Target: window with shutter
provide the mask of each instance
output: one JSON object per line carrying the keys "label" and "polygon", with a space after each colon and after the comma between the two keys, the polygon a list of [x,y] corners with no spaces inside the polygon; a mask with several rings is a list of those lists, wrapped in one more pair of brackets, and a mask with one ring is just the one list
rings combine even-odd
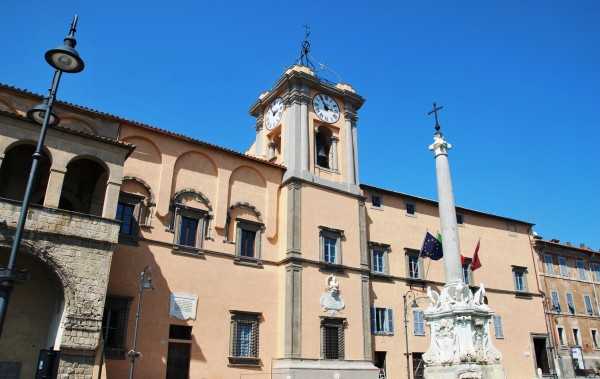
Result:
{"label": "window with shutter", "polygon": [[494,327],[495,333],[495,337],[500,339],[504,338],[503,331],[502,320],[501,316],[497,315],[494,315],[493,318]]}
{"label": "window with shutter", "polygon": [[569,313],[574,315],[576,312],[576,310],[572,293],[567,293],[566,296],[568,308]]}
{"label": "window with shutter", "polygon": [[586,312],[588,315],[592,315],[594,314],[593,309],[591,298],[589,295],[584,295],[584,303],[586,308]]}
{"label": "window with shutter", "polygon": [[592,263],[591,266],[592,272],[593,270],[594,281],[599,282],[600,282],[600,264],[596,263]]}
{"label": "window with shutter", "polygon": [[560,313],[561,311],[561,307],[559,299],[559,296],[557,291],[552,291],[551,298],[553,311],[556,312]]}
{"label": "window with shutter", "polygon": [[585,267],[585,262],[582,260],[577,260],[576,262],[579,278],[579,279],[583,280],[587,280],[587,271]]}
{"label": "window with shutter", "polygon": [[425,324],[424,315],[423,311],[419,310],[413,310],[413,329],[414,335],[419,336],[424,336],[425,334]]}
{"label": "window with shutter", "polygon": [[342,247],[341,243],[344,238],[344,234],[342,230],[335,229],[323,226],[319,226],[320,231],[319,235],[320,241],[319,240],[320,248],[320,256],[321,262],[331,265],[342,265]]}
{"label": "window with shutter", "polygon": [[550,274],[554,274],[554,269],[553,260],[551,255],[546,254],[544,257],[545,269],[546,273]]}
{"label": "window with shutter", "polygon": [[569,277],[569,269],[567,265],[567,261],[565,257],[559,256],[558,258],[560,271],[560,275],[564,277]]}
{"label": "window with shutter", "polygon": [[260,264],[261,252],[261,244],[262,232],[264,228],[263,224],[258,223],[241,219],[237,219],[236,230],[236,262],[241,263],[245,262],[255,264]]}
{"label": "window with shutter", "polygon": [[373,334],[386,335],[392,335],[394,330],[393,323],[393,313],[392,309],[372,307],[371,310],[371,315],[372,319],[371,321]]}
{"label": "window with shutter", "polygon": [[520,292],[527,292],[527,283],[526,279],[527,269],[526,267],[513,266],[513,277],[514,281],[515,291]]}
{"label": "window with shutter", "polygon": [[231,364],[260,365],[259,352],[259,322],[260,314],[250,312],[236,311],[230,311],[232,315],[231,318],[231,330],[230,353],[229,360]]}

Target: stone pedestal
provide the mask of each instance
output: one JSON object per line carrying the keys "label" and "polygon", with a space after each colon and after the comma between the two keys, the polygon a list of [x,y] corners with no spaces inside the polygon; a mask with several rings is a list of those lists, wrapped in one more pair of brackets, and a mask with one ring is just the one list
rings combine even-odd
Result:
{"label": "stone pedestal", "polygon": [[378,379],[379,369],[374,366],[372,362],[368,361],[330,360],[306,359],[280,359],[273,361],[272,374],[273,379]]}

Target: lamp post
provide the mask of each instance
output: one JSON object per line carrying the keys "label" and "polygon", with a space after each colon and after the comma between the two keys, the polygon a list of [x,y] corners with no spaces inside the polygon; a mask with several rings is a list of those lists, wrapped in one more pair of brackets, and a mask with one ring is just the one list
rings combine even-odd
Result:
{"label": "lamp post", "polygon": [[132,348],[127,354],[130,360],[129,375],[128,379],[133,379],[134,375],[134,371],[136,359],[142,356],[140,352],[136,351],[137,345],[137,340],[139,321],[141,317],[142,306],[143,302],[143,294],[144,290],[153,290],[151,268],[147,265],[140,274],[139,283],[139,288],[137,309],[136,314],[134,327],[133,344]]}
{"label": "lamp post", "polygon": [[32,156],[32,163],[17,225],[11,249],[7,267],[0,271],[0,337],[2,331],[12,290],[16,279],[15,267],[16,259],[28,213],[34,183],[37,177],[39,162],[42,156],[45,139],[48,127],[58,125],[59,119],[52,111],[59,83],[63,72],[70,73],[78,73],[84,69],[84,63],[75,49],[76,43],[75,34],[79,16],[75,15],[71,24],[68,35],[64,38],[64,44],[56,48],[48,50],[45,54],[45,58],[48,64],[55,68],[52,84],[47,97],[38,105],[27,112],[27,117],[37,123],[42,125],[35,150]]}
{"label": "lamp post", "polygon": [[424,299],[428,298],[425,296],[419,296],[412,290],[408,290],[403,296],[403,304],[404,326],[405,341],[406,357],[406,361],[407,379],[411,379],[410,360],[409,348],[408,331],[408,307],[407,302],[410,297],[412,297],[411,309],[418,308],[417,300]]}

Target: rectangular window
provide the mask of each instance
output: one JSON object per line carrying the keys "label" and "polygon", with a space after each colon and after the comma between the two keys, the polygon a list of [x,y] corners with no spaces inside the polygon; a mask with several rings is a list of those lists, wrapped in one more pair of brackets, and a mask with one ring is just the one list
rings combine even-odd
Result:
{"label": "rectangular window", "polygon": [[105,342],[105,355],[107,359],[125,359],[126,340],[129,309],[131,298],[107,296],[103,320],[103,327],[102,331]]}
{"label": "rectangular window", "polygon": [[374,272],[381,273],[386,273],[385,256],[385,250],[384,250],[380,248],[376,248],[372,250],[372,268]]}
{"label": "rectangular window", "polygon": [[259,262],[260,256],[261,239],[263,227],[262,224],[237,218],[236,229],[236,239],[235,243],[236,247],[236,262],[244,261],[245,262],[255,263]]}
{"label": "rectangular window", "polygon": [[526,277],[527,269],[523,267],[513,267],[513,274],[515,289],[518,292],[527,292],[527,284]]}
{"label": "rectangular window", "polygon": [[592,315],[594,314],[592,302],[591,297],[588,295],[584,295],[584,303],[586,308],[586,312],[588,315]]}
{"label": "rectangular window", "polygon": [[576,310],[572,293],[567,293],[566,296],[568,308],[568,313],[574,315],[576,312]]}
{"label": "rectangular window", "polygon": [[341,249],[341,241],[343,237],[343,231],[322,226],[320,229],[320,247],[321,251],[320,253],[321,261],[330,264],[342,264]]}
{"label": "rectangular window", "polygon": [[411,215],[415,215],[416,211],[416,206],[414,203],[408,202],[406,204],[406,214]]}
{"label": "rectangular window", "polygon": [[582,260],[577,260],[576,263],[577,268],[579,277],[579,279],[583,280],[587,280],[587,271],[585,267],[585,262]]}
{"label": "rectangular window", "polygon": [[550,274],[554,274],[554,270],[553,259],[551,255],[546,255],[548,254],[544,255],[544,259],[545,269],[546,273]]}
{"label": "rectangular window", "polygon": [[462,214],[458,214],[457,212],[456,216],[457,224],[461,225],[464,224],[464,216]]}
{"label": "rectangular window", "polygon": [[593,348],[595,349],[599,349],[598,335],[598,331],[595,329],[591,329],[591,333]]}
{"label": "rectangular window", "polygon": [[260,314],[250,312],[234,311],[230,311],[232,315],[231,318],[231,332],[230,355],[229,360],[231,364],[259,365],[259,357],[259,322]]}
{"label": "rectangular window", "polygon": [[581,346],[580,342],[579,329],[575,328],[574,328],[572,330],[574,342],[575,346]]}
{"label": "rectangular window", "polygon": [[495,333],[495,337],[499,339],[503,339],[504,338],[503,331],[502,320],[501,316],[497,315],[494,315],[493,318],[494,329]]}
{"label": "rectangular window", "polygon": [[564,328],[558,325],[557,330],[559,342],[559,343],[561,346],[565,346],[566,344],[564,332]]}
{"label": "rectangular window", "polygon": [[124,192],[120,192],[117,205],[116,220],[120,221],[119,236],[120,242],[133,242],[137,240],[139,233],[139,226],[145,212],[144,197],[137,195]]}
{"label": "rectangular window", "polygon": [[189,375],[189,368],[191,356],[192,326],[176,325],[169,325],[169,336],[167,360],[167,370],[166,379],[188,379]]}
{"label": "rectangular window", "polygon": [[377,208],[381,208],[382,206],[382,199],[380,195],[376,195],[372,194],[371,197],[372,206]]}
{"label": "rectangular window", "polygon": [[321,321],[321,353],[323,359],[344,359],[344,355],[345,351],[344,346],[345,346],[344,339],[344,320],[342,319],[326,318]]}
{"label": "rectangular window", "polygon": [[560,313],[561,311],[561,307],[559,299],[559,296],[557,291],[552,291],[551,295],[552,309],[555,312]]}
{"label": "rectangular window", "polygon": [[569,277],[569,269],[567,265],[567,261],[565,257],[559,256],[558,259],[560,271],[560,275],[564,277]]}
{"label": "rectangular window", "polygon": [[596,282],[600,282],[600,264],[596,263],[592,263],[591,266],[591,268],[593,272],[594,279]]}
{"label": "rectangular window", "polygon": [[392,309],[372,307],[371,310],[371,315],[372,329],[374,334],[393,335],[394,331],[393,322],[393,313]]}
{"label": "rectangular window", "polygon": [[409,278],[414,279],[422,279],[423,277],[421,267],[421,260],[418,252],[408,252],[407,255],[408,274]]}
{"label": "rectangular window", "polygon": [[424,313],[422,310],[418,310],[414,309],[413,312],[413,334],[416,336],[424,336],[425,334],[425,324]]}
{"label": "rectangular window", "polygon": [[181,216],[180,218],[179,235],[178,244],[184,246],[196,247],[196,240],[198,228],[198,220],[199,219],[185,216]]}

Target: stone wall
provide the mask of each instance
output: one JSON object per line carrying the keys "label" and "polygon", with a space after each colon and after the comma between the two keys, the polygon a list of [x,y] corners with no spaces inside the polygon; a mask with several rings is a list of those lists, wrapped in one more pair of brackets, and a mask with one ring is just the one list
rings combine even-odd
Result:
{"label": "stone wall", "polygon": [[[60,367],[60,378],[91,378],[95,352],[99,342],[104,305],[112,255],[118,236],[119,226],[118,222],[88,215],[35,206],[30,209],[22,244],[22,253],[29,253],[48,266],[51,271],[57,276],[63,288],[65,303],[64,315],[61,323],[62,337],[60,341],[61,358]],[[11,201],[0,199],[0,247],[10,247],[20,210],[20,203]]]}

